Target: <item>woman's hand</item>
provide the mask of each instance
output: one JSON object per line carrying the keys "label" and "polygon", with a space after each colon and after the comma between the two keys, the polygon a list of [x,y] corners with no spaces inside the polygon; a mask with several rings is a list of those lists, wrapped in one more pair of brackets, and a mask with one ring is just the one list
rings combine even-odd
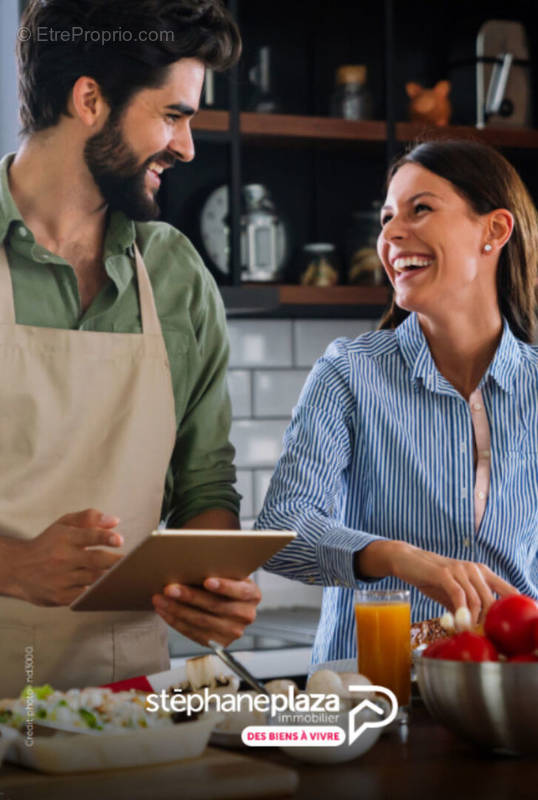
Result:
{"label": "woman's hand", "polygon": [[463,606],[469,608],[473,624],[481,622],[497,595],[504,596],[519,593],[513,586],[498,576],[484,564],[448,558],[413,546],[403,541],[375,541],[358,554],[358,570],[360,574],[370,577],[382,577],[392,575],[418,588],[422,593],[438,602],[453,612]]}
{"label": "woman's hand", "polygon": [[153,603],[156,611],[168,624],[180,633],[206,646],[210,640],[215,640],[226,646],[236,639],[243,635],[245,628],[255,620],[257,606],[261,599],[261,593],[257,585],[251,580],[235,580],[219,578],[207,578],[203,588],[174,584],[165,587],[164,594],[153,596]]}

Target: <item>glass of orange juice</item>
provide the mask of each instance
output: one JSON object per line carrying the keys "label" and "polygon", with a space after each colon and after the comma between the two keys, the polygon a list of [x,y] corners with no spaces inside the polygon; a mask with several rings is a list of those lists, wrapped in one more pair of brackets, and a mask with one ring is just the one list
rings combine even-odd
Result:
{"label": "glass of orange juice", "polygon": [[410,641],[410,592],[403,590],[356,590],[355,595],[355,611],[357,628],[358,668],[359,672],[369,678],[372,683],[391,689],[396,696],[399,704],[403,710],[399,717],[402,722],[407,719],[406,709],[410,701],[411,648]]}

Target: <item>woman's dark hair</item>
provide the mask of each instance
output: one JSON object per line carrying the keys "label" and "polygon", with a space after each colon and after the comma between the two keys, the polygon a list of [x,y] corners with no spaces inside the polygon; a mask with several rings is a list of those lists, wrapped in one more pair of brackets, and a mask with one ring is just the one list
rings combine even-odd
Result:
{"label": "woman's dark hair", "polygon": [[68,101],[72,87],[80,76],[89,76],[97,81],[108,104],[117,116],[138,89],[159,87],[165,81],[169,65],[183,58],[197,58],[210,68],[222,71],[235,63],[241,51],[241,40],[236,24],[220,0],[30,0],[21,20],[17,46],[21,133],[27,135],[57,124],[61,115],[68,115]]}
{"label": "woman's dark hair", "polygon": [[[474,141],[456,140],[434,140],[420,143],[394,163],[389,170],[387,177],[387,188],[394,174],[405,164],[416,164],[449,181],[476,214],[483,215],[499,208],[505,208],[511,212],[514,218],[514,228],[510,238],[501,251],[497,272],[497,293],[499,306],[514,335],[525,342],[532,342],[536,320],[536,300],[535,287],[538,271],[538,221],[536,209],[526,188],[515,169],[501,154],[491,147]],[[394,301],[382,319],[378,328],[394,328],[406,318],[409,312],[397,306]]]}

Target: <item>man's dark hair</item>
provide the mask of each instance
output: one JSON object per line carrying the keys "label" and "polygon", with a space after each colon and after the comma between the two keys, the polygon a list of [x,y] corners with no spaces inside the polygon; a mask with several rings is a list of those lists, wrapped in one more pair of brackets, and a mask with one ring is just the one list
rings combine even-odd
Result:
{"label": "man's dark hair", "polygon": [[73,84],[82,76],[92,77],[99,85],[105,99],[116,114],[120,113],[135,93],[142,88],[156,88],[164,82],[170,65],[182,58],[197,58],[210,68],[221,71],[234,64],[239,57],[241,46],[239,31],[234,21],[220,0],[30,0],[22,17],[17,48],[21,133],[27,135],[57,124],[61,115],[68,115],[68,101]]}

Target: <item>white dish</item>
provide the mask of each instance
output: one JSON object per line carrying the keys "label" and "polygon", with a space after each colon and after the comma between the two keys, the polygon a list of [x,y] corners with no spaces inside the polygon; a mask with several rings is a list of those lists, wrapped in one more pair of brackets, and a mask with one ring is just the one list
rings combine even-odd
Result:
{"label": "white dish", "polygon": [[8,726],[0,725],[1,741],[5,738],[9,741],[4,754],[4,759],[25,767],[48,773],[66,773],[148,765],[178,761],[199,756],[205,748],[212,730],[223,715],[209,711],[196,720],[166,727],[109,733],[72,733],[59,732],[51,736],[35,736],[31,747],[26,744],[24,736]]}
{"label": "white dish", "polygon": [[1,726],[3,730],[0,730],[0,767],[4,759],[5,754],[7,751],[11,743],[12,737],[9,733],[13,733],[16,737],[16,731],[11,731],[5,726]]}
{"label": "white dish", "polygon": [[[367,728],[350,746],[347,742],[335,747],[303,746],[281,746],[279,749],[290,757],[303,762],[316,764],[341,763],[357,758],[369,750],[378,740],[383,728],[378,727]],[[329,724],[342,728],[345,732],[347,738],[349,713],[330,715],[337,718]],[[355,727],[361,722],[373,721],[377,719],[370,710],[365,709],[355,721]],[[313,725],[309,720],[310,714],[304,714],[305,722],[301,723],[301,714],[294,714],[294,725]],[[278,719],[274,717],[273,724],[279,724]]]}

